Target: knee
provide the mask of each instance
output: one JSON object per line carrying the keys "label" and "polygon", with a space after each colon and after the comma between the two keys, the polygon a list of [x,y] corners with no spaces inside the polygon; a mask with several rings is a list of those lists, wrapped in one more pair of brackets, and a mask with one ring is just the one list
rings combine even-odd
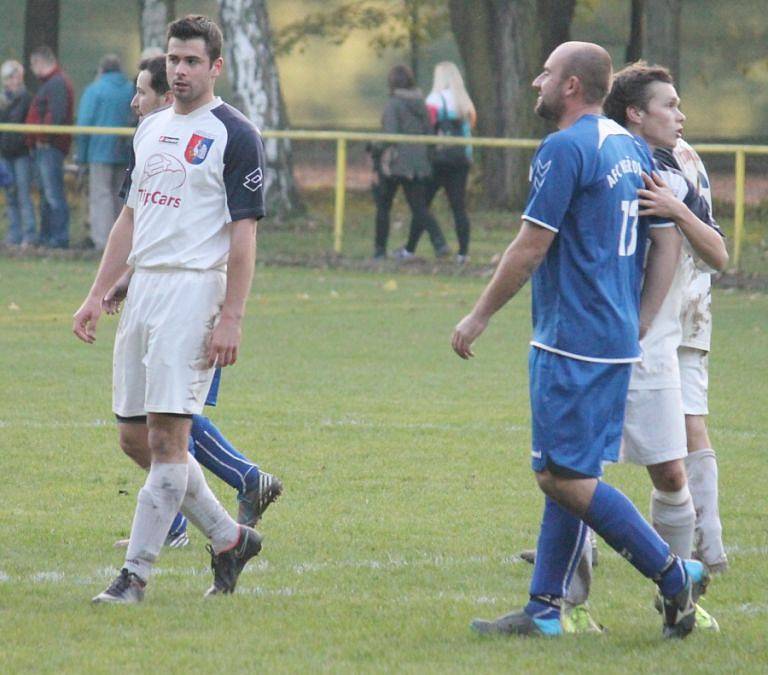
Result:
{"label": "knee", "polygon": [[149,450],[146,444],[134,434],[128,433],[121,433],[119,441],[122,451],[137,464],[142,468],[147,469],[150,465],[150,455]]}
{"label": "knee", "polygon": [[549,471],[545,470],[540,472],[536,472],[535,475],[537,483],[541,491],[547,495],[554,498],[556,490],[556,479]]}
{"label": "knee", "polygon": [[656,489],[666,492],[677,492],[683,489],[687,483],[687,479],[683,461],[675,461],[656,466],[651,474],[653,484]]}

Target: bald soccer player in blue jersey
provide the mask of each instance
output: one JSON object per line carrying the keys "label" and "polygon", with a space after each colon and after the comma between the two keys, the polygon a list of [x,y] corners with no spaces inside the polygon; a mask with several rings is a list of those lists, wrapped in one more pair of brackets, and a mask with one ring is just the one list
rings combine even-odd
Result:
{"label": "bald soccer player in blue jersey", "polygon": [[650,174],[654,164],[648,146],[616,123],[603,116],[601,106],[611,84],[611,58],[603,48],[592,43],[567,42],[554,49],[533,85],[539,92],[535,112],[557,124],[559,131],[547,137],[536,152],[531,167],[531,188],[519,234],[506,251],[495,274],[470,314],[457,324],[452,339],[453,350],[465,360],[473,356],[472,345],[488,325],[489,320],[533,276],[533,336],[529,360],[532,419],[532,467],[545,501],[529,601],[522,610],[491,620],[474,620],[471,627],[480,634],[527,635],[562,635],[561,606],[589,526],[644,575],[656,582],[664,599],[663,636],[684,638],[694,627],[694,602],[707,586],[707,572],[701,563],[672,556],[668,546],[622,493],[601,480],[603,462],[618,458],[631,364],[639,360],[639,318],[640,286],[647,239],[652,239],[644,291],[663,298],[672,281],[681,240],[671,222],[654,222],[638,217],[638,189],[643,187],[642,173]]}

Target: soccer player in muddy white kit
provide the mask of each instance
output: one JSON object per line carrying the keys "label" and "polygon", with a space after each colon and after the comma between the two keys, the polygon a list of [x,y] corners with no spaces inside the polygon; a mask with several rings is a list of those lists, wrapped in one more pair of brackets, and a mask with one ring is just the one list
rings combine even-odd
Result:
{"label": "soccer player in muddy white kit", "polygon": [[94,598],[94,602],[127,603],[139,602],[172,520],[179,509],[210,539],[214,582],[207,594],[231,593],[245,564],[261,550],[261,538],[253,528],[236,524],[209,489],[198,463],[186,453],[192,415],[201,413],[216,365],[224,367],[236,362],[241,336],[241,323],[254,269],[256,221],[265,215],[262,183],[263,149],[257,129],[240,113],[213,95],[213,88],[222,66],[220,28],[206,17],[189,16],[169,24],[167,36],[167,75],[175,97],[173,106],[144,119],[136,133],[126,204],[114,227],[90,293],[74,317],[73,331],[83,342],[93,342],[103,296],[129,266],[135,270],[116,338],[113,371],[113,409],[117,417],[122,446],[144,447],[152,454],[148,479],[140,492],[123,570],[109,588]]}

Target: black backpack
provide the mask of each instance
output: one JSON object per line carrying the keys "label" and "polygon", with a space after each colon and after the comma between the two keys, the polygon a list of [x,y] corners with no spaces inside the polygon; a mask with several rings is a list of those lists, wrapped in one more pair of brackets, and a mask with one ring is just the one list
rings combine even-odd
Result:
{"label": "black backpack", "polygon": [[[467,149],[465,145],[449,144],[436,144],[433,156],[433,164],[448,168],[459,168],[468,166],[469,162],[467,155]],[[464,137],[463,130],[463,121],[459,119],[447,119],[447,106],[445,98],[441,93],[442,107],[435,126],[435,133],[439,136]]]}

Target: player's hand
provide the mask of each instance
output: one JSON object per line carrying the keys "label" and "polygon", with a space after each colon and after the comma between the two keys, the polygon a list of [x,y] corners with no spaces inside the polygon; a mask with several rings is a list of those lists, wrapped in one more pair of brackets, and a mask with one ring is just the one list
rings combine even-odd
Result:
{"label": "player's hand", "polygon": [[472,314],[469,314],[458,323],[454,330],[452,338],[452,347],[456,354],[464,359],[468,359],[474,356],[471,347],[476,338],[484,331],[487,325],[487,320],[483,320],[479,319]]}
{"label": "player's hand", "polygon": [[639,216],[653,216],[664,218],[677,219],[680,215],[681,209],[686,207],[683,203],[666,184],[658,173],[654,172],[649,176],[644,172],[642,176],[646,189],[638,189]]}
{"label": "player's hand", "polygon": [[73,333],[81,340],[89,344],[93,343],[95,340],[96,327],[101,313],[101,302],[96,298],[89,296],[83,303],[73,316]]}
{"label": "player's hand", "polygon": [[114,315],[119,313],[121,304],[127,295],[129,280],[120,279],[105,295],[101,302],[101,306],[103,311],[110,315]]}
{"label": "player's hand", "polygon": [[225,367],[234,364],[237,359],[239,346],[241,338],[241,327],[239,322],[232,319],[222,317],[213,332],[210,345],[208,359],[208,367]]}

